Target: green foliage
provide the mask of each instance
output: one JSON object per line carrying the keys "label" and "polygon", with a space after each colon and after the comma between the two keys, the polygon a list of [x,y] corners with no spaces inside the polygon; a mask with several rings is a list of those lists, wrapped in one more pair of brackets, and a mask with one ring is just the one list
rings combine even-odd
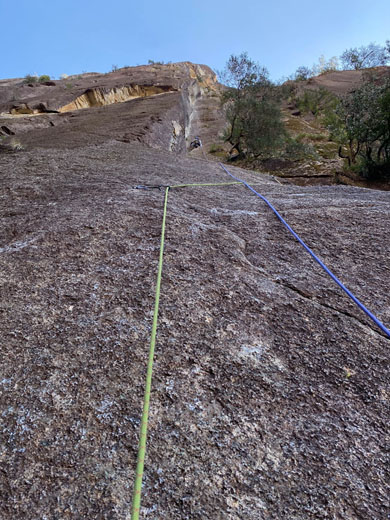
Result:
{"label": "green foliage", "polygon": [[292,79],[296,81],[306,81],[315,76],[322,73],[334,71],[339,70],[339,59],[335,56],[327,60],[322,54],[317,63],[310,68],[306,66],[301,66],[297,68],[296,72],[292,75]]}
{"label": "green foliage", "polygon": [[28,84],[31,83],[36,83],[38,80],[38,76],[29,74],[27,74],[24,78],[24,83]]}
{"label": "green foliage", "polygon": [[370,180],[390,179],[390,160],[386,160],[379,162],[374,161],[361,157],[359,157],[355,166],[352,167],[352,170],[358,173],[363,177]]}
{"label": "green foliage", "polygon": [[325,143],[324,142],[318,143],[316,147],[315,147],[318,154],[321,158],[326,159],[335,159],[337,156],[338,152],[338,148],[337,143],[336,143],[329,141]]}
{"label": "green foliage", "polygon": [[50,80],[51,79],[49,75],[42,75],[38,77],[37,75],[33,75],[27,74],[24,79],[24,83],[28,84],[35,83],[42,83]]}
{"label": "green foliage", "polygon": [[149,65],[162,65],[169,64],[172,62],[170,61],[165,63],[164,61],[156,61],[149,59],[148,62]]}
{"label": "green foliage", "polygon": [[303,81],[307,80],[313,76],[313,71],[307,67],[305,66],[299,66],[294,75],[294,79],[297,81]]}
{"label": "green foliage", "polygon": [[[250,59],[246,52],[238,56],[231,55],[224,70],[219,73],[219,78],[227,87],[221,97],[228,123],[224,136],[225,141],[230,143],[232,151],[237,150],[239,157],[253,158],[281,157],[293,160],[318,159],[324,157],[331,158],[338,152],[339,156],[346,159],[349,168],[358,172],[368,178],[383,177],[390,177],[390,79],[377,78],[370,72],[363,73],[364,83],[346,96],[339,97],[323,88],[309,90],[305,90],[298,95],[300,89],[294,81],[287,82],[283,85],[275,85],[269,80],[267,70]],[[288,99],[296,104],[298,109],[304,114],[313,114],[318,121],[317,125],[325,126],[329,132],[329,136],[318,132],[309,135],[303,134],[294,139],[288,135],[283,122],[280,108],[282,99]],[[390,39],[384,48],[373,44],[367,48],[357,49],[356,68],[362,68],[384,63],[384,55],[390,62]],[[309,79],[312,75],[333,70],[339,70],[338,59],[334,57],[327,61],[322,55],[318,64],[311,69],[299,66],[295,75],[295,80],[301,81]],[[342,57],[344,66],[348,57],[345,52]]]}
{"label": "green foliage", "polygon": [[295,83],[292,81],[287,81],[285,82],[274,86],[275,98],[276,99],[283,100],[287,100],[289,101],[296,96],[297,87]]}
{"label": "green foliage", "polygon": [[301,142],[306,139],[308,139],[312,141],[323,141],[328,139],[328,135],[322,133],[318,134],[315,133],[301,132],[296,137],[297,140]]}
{"label": "green foliage", "polygon": [[45,82],[50,81],[50,79],[51,79],[49,75],[41,75],[40,77],[39,75],[38,82],[42,83]]}
{"label": "green foliage", "polygon": [[71,83],[66,83],[65,87],[68,89],[72,89],[73,88],[73,84]]}
{"label": "green foliage", "polygon": [[333,110],[326,111],[322,119],[322,122],[329,132],[329,139],[339,145],[339,156],[341,156],[341,151],[345,146],[349,146],[349,164],[355,160],[355,154],[353,150],[353,142],[348,138],[348,134],[346,126],[346,115],[342,103],[342,99],[338,97],[337,103]]}
{"label": "green foliage", "polygon": [[273,100],[265,99],[259,100],[254,97],[249,97],[241,100],[233,106],[230,106],[227,112],[228,118],[232,123],[227,140],[237,149],[239,153],[255,157],[267,157],[272,155],[277,149],[281,148],[285,134],[284,126],[281,117],[280,107]]}
{"label": "green foliage", "polygon": [[218,74],[228,87],[222,96],[222,102],[225,107],[225,112],[228,123],[224,136],[225,141],[231,143],[232,151],[235,149],[241,157],[267,157],[282,146],[286,133],[282,119],[280,107],[278,101],[279,95],[277,90],[268,78],[268,71],[251,60],[245,52],[238,56],[231,55],[224,70]]}
{"label": "green foliage", "polygon": [[352,48],[345,50],[341,57],[342,64],[344,69],[353,69],[357,70],[384,65],[390,62],[390,41],[387,41],[385,46],[381,46],[373,43],[359,48]]}
{"label": "green foliage", "polygon": [[220,152],[224,152],[224,150],[222,146],[214,143],[212,144],[211,144],[209,149],[209,153],[215,154]]}
{"label": "green foliage", "polygon": [[367,178],[390,176],[390,79],[380,85],[372,81],[367,81],[348,95],[340,99],[333,115],[328,114],[325,120],[330,132],[331,138],[339,144],[339,155],[347,160],[348,166],[359,172]]}
{"label": "green foliage", "polygon": [[319,88],[318,90],[305,90],[303,94],[297,100],[297,105],[300,111],[305,114],[310,113],[316,116],[325,113],[332,111],[338,103],[337,98],[335,95],[323,88]]}
{"label": "green foliage", "polygon": [[317,160],[320,158],[318,154],[314,148],[311,144],[303,143],[299,139],[288,136],[285,142],[284,148],[282,154],[284,158],[296,161],[308,159]]}
{"label": "green foliage", "polygon": [[270,86],[271,82],[268,78],[268,72],[266,68],[260,66],[260,65],[249,58],[247,53],[243,52],[239,56],[231,55],[223,71],[219,71],[218,75],[221,81],[230,88],[229,97],[234,97],[238,98],[248,90],[258,89],[259,86]]}

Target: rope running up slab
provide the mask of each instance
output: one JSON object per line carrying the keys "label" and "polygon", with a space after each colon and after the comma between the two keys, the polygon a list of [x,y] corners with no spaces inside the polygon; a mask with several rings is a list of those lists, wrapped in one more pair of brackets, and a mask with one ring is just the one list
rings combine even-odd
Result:
{"label": "rope running up slab", "polygon": [[266,203],[272,210],[278,218],[290,232],[314,259],[325,271],[354,302],[359,308],[365,312],[367,316],[371,318],[378,327],[390,338],[390,330],[363,305],[353,294],[333,273],[316,255],[290,226],[267,199],[246,182],[236,177],[221,163],[218,163],[224,171],[235,180],[240,182]]}
{"label": "rope running up slab", "polygon": [[163,260],[166,220],[169,187],[166,187],[165,192],[162,226],[161,230],[160,249],[158,269],[156,286],[154,311],[151,335],[149,354],[145,387],[144,398],[143,411],[142,415],[137,459],[136,474],[134,489],[131,520],[139,520],[142,484],[144,468],[144,463],[146,452],[146,445],[148,422],[150,403],[150,398],[154,356],[159,307]]}
{"label": "rope running up slab", "polygon": [[[159,307],[163,260],[168,196],[169,190],[173,188],[192,187],[219,186],[224,186],[241,184],[245,186],[264,201],[299,242],[316,261],[327,273],[342,289],[375,323],[390,339],[390,331],[360,302],[324,264],[293,230],[268,200],[247,183],[231,174],[227,168],[221,163],[219,163],[223,170],[237,182],[215,183],[198,183],[164,186],[165,194],[160,244],[160,248],[158,268],[153,319],[150,344],[142,414],[137,459],[136,475],[135,479],[131,520],[139,520],[143,474],[146,451],[146,446],[152,377]],[[156,188],[161,189],[163,186],[147,186],[141,185],[142,189],[147,189]]]}

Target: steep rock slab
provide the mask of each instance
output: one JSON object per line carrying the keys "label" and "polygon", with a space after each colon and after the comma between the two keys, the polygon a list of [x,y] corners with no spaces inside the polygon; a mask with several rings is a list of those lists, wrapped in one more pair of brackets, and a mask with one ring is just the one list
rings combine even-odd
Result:
{"label": "steep rock slab", "polygon": [[[385,446],[389,417],[388,342],[300,248],[268,209],[242,186],[172,190],[169,200],[164,270],[142,514],[154,520],[169,519],[349,519],[386,518],[389,511],[389,482]],[[128,518],[130,507],[159,246],[163,192],[132,189],[132,185],[227,181],[218,165],[161,152],[137,144],[114,142],[71,149],[48,147],[0,157],[2,177],[0,242],[1,302],[1,487],[1,516],[4,520],[55,518]],[[257,185],[309,244],[384,323],[390,324],[388,289],[388,228],[390,201],[387,193],[344,187],[283,187],[269,178],[233,169],[238,175]]]}
{"label": "steep rock slab", "polygon": [[83,147],[94,144],[99,146],[108,141],[116,140],[128,143],[135,141],[142,142],[155,147],[167,150],[172,148],[172,138],[177,136],[179,124],[183,130],[182,134],[176,141],[176,151],[185,151],[184,137],[185,113],[182,94],[178,92],[171,92],[166,94],[136,99],[122,103],[61,114],[53,127],[38,129],[20,135],[22,143],[28,148],[68,148]]}

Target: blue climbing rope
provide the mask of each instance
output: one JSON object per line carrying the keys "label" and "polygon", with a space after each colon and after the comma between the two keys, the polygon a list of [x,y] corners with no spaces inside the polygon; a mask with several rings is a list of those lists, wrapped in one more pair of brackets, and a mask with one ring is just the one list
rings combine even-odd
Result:
{"label": "blue climbing rope", "polygon": [[257,196],[263,200],[271,209],[275,213],[278,218],[306,250],[313,258],[338,285],[355,303],[359,308],[365,312],[367,316],[371,318],[378,327],[390,338],[390,330],[367,309],[353,294],[330,270],[316,255],[305,243],[290,226],[267,199],[246,182],[236,177],[221,163],[219,163],[223,170],[234,179],[240,182],[253,192]]}

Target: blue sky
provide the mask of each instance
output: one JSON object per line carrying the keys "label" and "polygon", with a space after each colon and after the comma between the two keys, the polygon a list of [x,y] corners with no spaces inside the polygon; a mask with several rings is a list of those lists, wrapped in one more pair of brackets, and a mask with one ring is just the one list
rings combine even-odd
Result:
{"label": "blue sky", "polygon": [[163,2],[120,0],[113,2],[98,0],[90,1],[60,0],[0,0],[0,12],[2,43],[0,66],[0,78],[22,77],[28,74],[47,74],[54,77],[84,72],[108,72],[114,64],[118,66],[144,64],[150,59],[157,61],[190,61],[207,64],[214,69],[222,69],[230,55],[247,51],[251,58],[267,68],[274,81],[292,73],[301,65],[312,66],[322,54],[329,58],[352,46],[366,45],[371,42],[383,44],[390,36],[390,0],[384,0],[324,0],[320,3],[313,0],[214,1],[194,0],[190,2],[172,0]]}

